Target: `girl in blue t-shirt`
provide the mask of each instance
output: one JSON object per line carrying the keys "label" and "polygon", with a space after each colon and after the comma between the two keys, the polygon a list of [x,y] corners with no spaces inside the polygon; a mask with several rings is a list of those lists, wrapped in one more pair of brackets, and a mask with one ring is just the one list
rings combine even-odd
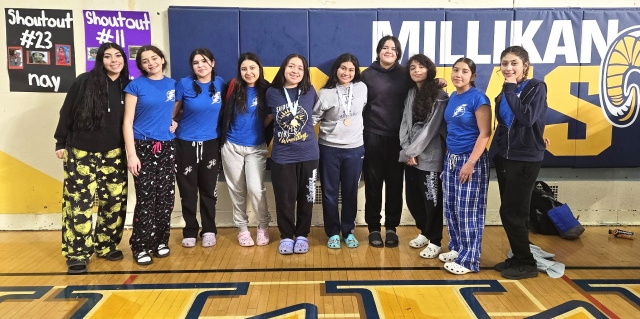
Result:
{"label": "girl in blue t-shirt", "polygon": [[125,110],[123,131],[128,157],[128,168],[134,177],[134,183],[136,191],[136,202],[133,221],[133,230],[130,240],[130,244],[134,259],[140,266],[152,263],[151,253],[157,258],[167,257],[170,252],[168,245],[170,230],[170,217],[173,210],[175,193],[174,164],[175,151],[174,134],[169,130],[172,123],[172,114],[175,101],[175,81],[163,75],[167,63],[161,50],[153,45],[140,47],[136,57],[136,64],[143,76],[132,81],[125,89]]}
{"label": "girl in blue t-shirt", "polygon": [[446,144],[448,149],[445,158],[443,177],[444,208],[449,236],[449,252],[440,254],[439,259],[445,263],[445,269],[454,274],[462,274],[479,271],[479,262],[486,209],[489,172],[489,163],[486,148],[490,135],[491,112],[489,100],[486,95],[475,87],[476,65],[470,58],[459,58],[452,68],[452,82],[456,89],[450,96],[444,115],[447,126]]}
{"label": "girl in blue t-shirt", "polygon": [[211,51],[205,48],[198,48],[191,53],[189,60],[192,70],[192,75],[180,79],[176,84],[175,105],[173,111],[173,118],[179,123],[176,133],[176,178],[181,198],[182,214],[184,221],[182,247],[195,247],[199,226],[196,214],[198,193],[200,197],[200,210],[202,229],[200,233],[203,248],[210,247],[216,244],[216,236],[217,230],[215,221],[217,197],[217,186],[220,163],[220,155],[218,133],[218,119],[222,105],[222,89],[225,82],[215,74],[215,59]]}
{"label": "girl in blue t-shirt", "polygon": [[237,77],[229,83],[226,95],[221,124],[220,141],[222,148],[221,152],[225,175],[232,203],[234,221],[239,230],[237,238],[240,245],[246,247],[256,245],[248,229],[247,200],[252,204],[258,223],[256,240],[259,247],[270,243],[268,228],[271,216],[268,210],[266,191],[264,184],[264,176],[266,165],[268,139],[264,131],[273,127],[265,128],[263,124],[268,111],[266,105],[266,92],[270,83],[264,79],[263,67],[259,58],[256,54],[250,52],[241,54],[238,61]]}
{"label": "girl in blue t-shirt", "polygon": [[274,139],[272,153],[273,164],[271,168],[273,186],[276,204],[277,221],[281,236],[279,250],[280,254],[305,253],[310,249],[307,237],[310,231],[313,205],[315,197],[315,192],[319,154],[318,145],[312,119],[312,110],[316,100],[316,92],[310,81],[309,69],[307,61],[302,55],[292,54],[285,58],[271,86],[267,91],[267,105],[270,113],[265,120],[265,125],[270,124],[274,120]]}

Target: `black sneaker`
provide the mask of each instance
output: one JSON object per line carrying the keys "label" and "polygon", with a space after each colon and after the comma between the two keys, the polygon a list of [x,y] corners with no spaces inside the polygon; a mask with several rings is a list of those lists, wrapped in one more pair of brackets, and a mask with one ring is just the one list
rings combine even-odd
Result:
{"label": "black sneaker", "polygon": [[512,265],[513,261],[513,259],[511,258],[509,258],[504,261],[499,263],[494,266],[494,270],[501,272],[508,268]]}
{"label": "black sneaker", "polygon": [[521,279],[537,277],[538,275],[538,268],[534,265],[528,265],[513,261],[509,268],[504,269],[501,273],[502,276],[508,279],[519,280]]}

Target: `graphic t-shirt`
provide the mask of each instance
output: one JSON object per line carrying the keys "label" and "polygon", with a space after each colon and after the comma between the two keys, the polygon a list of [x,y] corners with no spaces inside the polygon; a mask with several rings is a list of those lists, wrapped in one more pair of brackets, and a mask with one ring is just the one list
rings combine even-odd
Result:
{"label": "graphic t-shirt", "polygon": [[176,135],[179,139],[187,141],[206,141],[214,139],[218,137],[218,120],[222,103],[222,93],[224,82],[222,78],[216,76],[213,80],[215,88],[215,92],[212,97],[209,91],[211,82],[203,83],[196,80],[195,82],[201,89],[201,93],[196,95],[193,85],[195,79],[191,76],[187,76],[176,83],[176,100],[183,100],[183,115],[176,131]]}
{"label": "graphic t-shirt", "polygon": [[274,118],[274,139],[272,153],[272,158],[275,163],[283,164],[315,160],[319,159],[318,143],[313,125],[312,110],[316,100],[317,95],[313,85],[309,91],[298,97],[298,88],[286,89],[292,104],[297,100],[298,102],[298,107],[293,114],[285,96],[284,89],[280,88],[269,88],[267,91],[267,106]]}
{"label": "graphic t-shirt", "polygon": [[264,128],[263,130],[264,119],[259,116],[257,90],[253,87],[247,87],[247,105],[244,112],[239,112],[235,108],[233,118],[227,136],[227,138],[231,143],[248,147],[261,145],[261,144],[265,143]]}
{"label": "graphic t-shirt", "polygon": [[480,132],[476,121],[475,113],[478,108],[483,105],[491,105],[488,98],[482,91],[472,86],[469,90],[459,95],[455,92],[451,93],[444,115],[445,120],[447,123],[447,137],[446,142],[448,151],[454,154],[468,153],[472,151]]}
{"label": "graphic t-shirt", "polygon": [[137,101],[133,125],[134,139],[150,139],[158,141],[166,141],[174,138],[174,134],[169,131],[171,124],[173,111],[175,100],[175,85],[176,81],[168,77],[158,80],[153,80],[143,76],[131,81],[124,91],[127,93],[137,97]]}

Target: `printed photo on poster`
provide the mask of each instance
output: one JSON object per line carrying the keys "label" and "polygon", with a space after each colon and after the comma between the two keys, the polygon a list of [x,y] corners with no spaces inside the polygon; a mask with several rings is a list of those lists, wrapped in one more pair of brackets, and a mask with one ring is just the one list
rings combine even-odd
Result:
{"label": "printed photo on poster", "polygon": [[56,65],[63,66],[71,66],[71,56],[70,54],[71,50],[71,46],[66,44],[56,44],[55,47],[56,61]]}
{"label": "printed photo on poster", "polygon": [[128,50],[129,60],[136,60],[137,54],[137,53],[141,47],[142,46],[130,46],[132,45],[128,46]]}
{"label": "printed photo on poster", "polygon": [[94,61],[96,60],[97,50],[98,52],[98,47],[87,47],[87,61]]}
{"label": "printed photo on poster", "polygon": [[22,47],[10,46],[8,48],[8,58],[9,64],[8,68],[11,69],[23,69],[23,52]]}
{"label": "printed photo on poster", "polygon": [[7,70],[10,92],[32,92],[63,93],[68,91],[76,78],[76,72],[74,52],[73,10],[44,9],[4,8],[5,21],[7,56]]}
{"label": "printed photo on poster", "polygon": [[48,51],[27,51],[28,59],[27,64],[49,65],[50,63],[50,55]]}

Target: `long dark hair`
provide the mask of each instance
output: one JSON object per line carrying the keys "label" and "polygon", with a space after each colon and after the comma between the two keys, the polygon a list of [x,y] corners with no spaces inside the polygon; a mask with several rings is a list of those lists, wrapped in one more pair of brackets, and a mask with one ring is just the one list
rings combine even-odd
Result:
{"label": "long dark hair", "polygon": [[234,88],[236,113],[245,113],[249,102],[247,99],[247,84],[242,77],[241,68],[242,63],[247,60],[255,62],[258,66],[259,70],[259,75],[257,80],[254,85],[257,93],[258,101],[258,111],[263,114],[266,103],[266,91],[270,84],[264,77],[263,66],[257,54],[251,52],[241,53],[238,60],[237,75],[235,81],[236,84]]}
{"label": "long dark hair", "polygon": [[527,79],[530,66],[529,54],[528,53],[522,46],[513,46],[506,48],[501,54],[500,59],[502,60],[507,54],[511,53],[515,55],[521,59],[523,63],[526,67],[523,71],[523,80]]}
{"label": "long dark hair", "polygon": [[[462,62],[466,64],[467,64],[473,76],[474,75],[476,74],[476,66],[475,62],[471,59],[470,58],[462,57],[455,61],[456,62],[452,65],[455,66],[457,63]],[[471,80],[470,83],[471,86],[474,87],[476,86],[474,80]]]}
{"label": "long dark hair", "polygon": [[148,45],[140,47],[136,54],[136,65],[139,70],[145,77],[148,76],[148,72],[142,68],[142,53],[146,51],[151,51],[158,55],[160,58],[164,59],[164,63],[162,65],[162,71],[164,72],[168,64],[168,62],[163,53],[159,48],[153,45]]}
{"label": "long dark hair", "polygon": [[410,68],[412,63],[415,62],[423,66],[427,69],[427,75],[421,87],[416,86],[416,91],[412,107],[413,122],[423,122],[432,114],[439,91],[440,90],[439,85],[435,79],[436,73],[436,67],[433,61],[423,54],[415,54],[408,61],[407,73],[410,75]]}
{"label": "long dark hair", "polygon": [[[209,49],[205,48],[199,48],[192,51],[189,60],[189,65],[191,66],[193,81],[193,88],[196,93],[196,97],[202,93],[202,88],[197,83],[197,76],[193,68],[193,62],[196,55],[200,55],[209,59],[212,63],[216,61],[213,54]],[[214,84],[215,82],[216,71],[215,70],[215,64],[212,66],[211,81],[209,88],[210,98],[216,93],[216,89]]]}
{"label": "long dark hair", "polygon": [[101,128],[104,114],[108,106],[109,96],[108,83],[109,79],[103,61],[106,49],[115,48],[122,55],[123,61],[123,68],[118,77],[121,89],[122,90],[129,81],[129,73],[127,61],[127,57],[122,47],[115,43],[104,43],[98,48],[94,67],[89,73],[89,77],[81,99],[78,104],[74,118],[75,125],[80,130],[97,130]]}
{"label": "long dark hair", "polygon": [[360,72],[359,63],[357,57],[349,53],[344,53],[337,58],[332,65],[331,69],[329,73],[329,77],[327,81],[323,87],[327,89],[335,88],[338,82],[337,71],[341,67],[342,63],[349,62],[353,63],[355,69],[355,73],[352,82],[356,83],[361,81],[361,76]]}
{"label": "long dark hair", "polygon": [[271,85],[272,87],[277,88],[283,88],[286,81],[284,74],[284,72],[290,60],[294,58],[300,58],[303,64],[304,73],[301,82],[299,82],[297,87],[301,90],[301,94],[304,94],[310,90],[311,86],[309,71],[309,65],[306,58],[304,56],[297,54],[289,54],[283,61]]}

